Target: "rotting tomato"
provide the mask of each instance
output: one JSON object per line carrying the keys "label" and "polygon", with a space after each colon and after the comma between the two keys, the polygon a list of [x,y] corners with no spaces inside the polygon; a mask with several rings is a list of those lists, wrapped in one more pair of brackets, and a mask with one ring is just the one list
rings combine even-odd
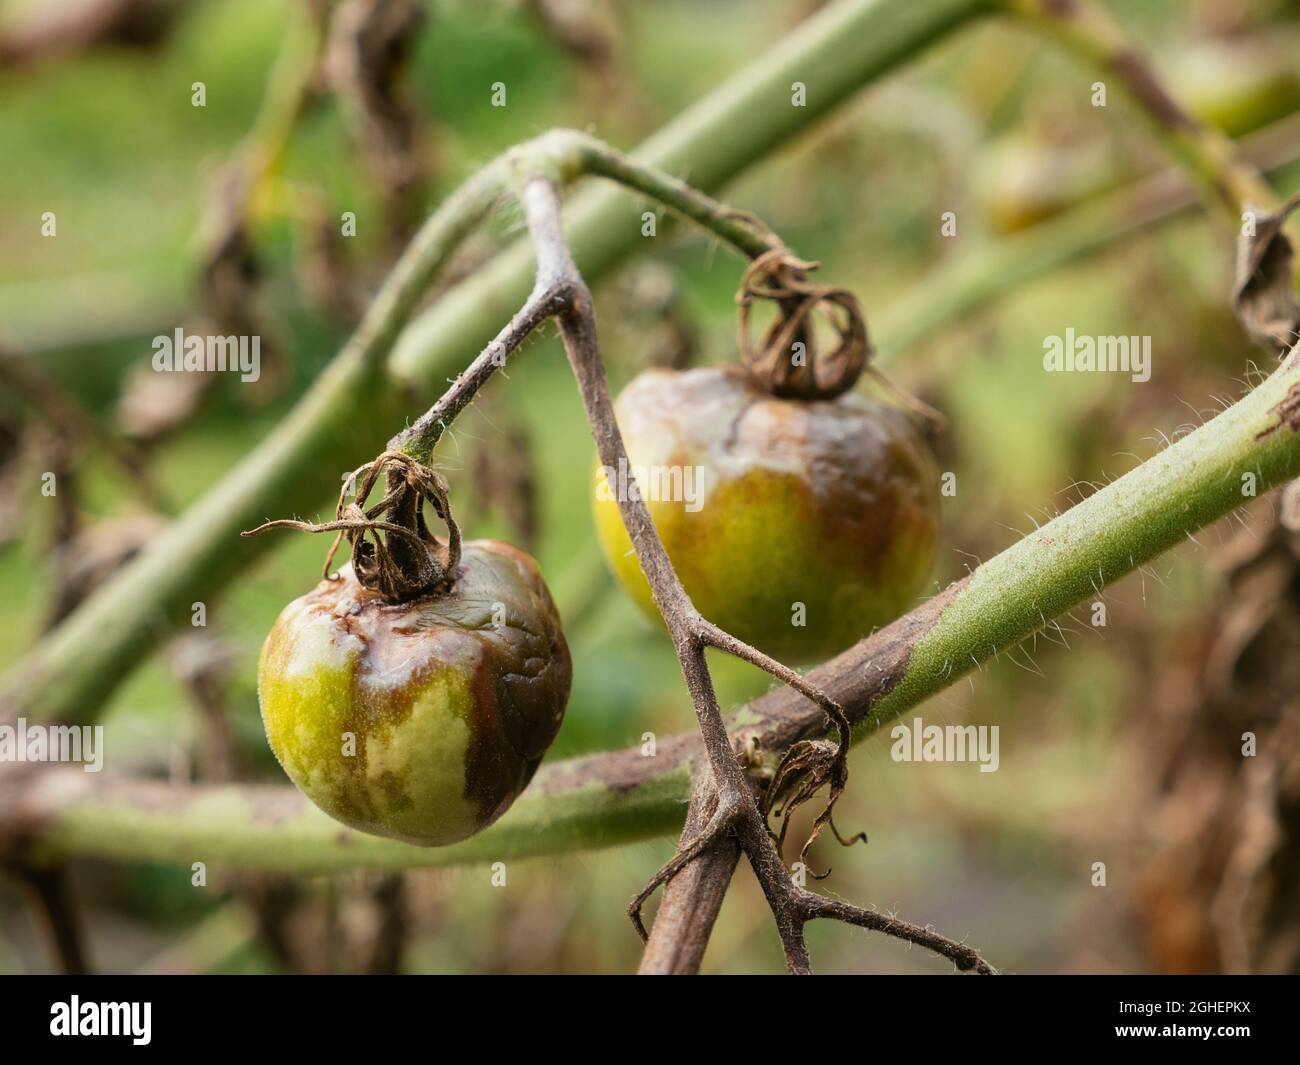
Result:
{"label": "rotting tomato", "polygon": [[395,604],[359,582],[350,564],[284,609],[263,647],[259,667],[259,694],[266,735],[285,772],[312,801],[333,818],[363,831],[422,845],[444,845],[466,838],[496,821],[525,787],[560,727],[571,684],[571,664],[558,613],[533,558],[498,540],[465,543],[448,589]]}
{"label": "rotting tomato", "polygon": [[[933,568],[939,532],[939,479],[935,461],[921,431],[905,411],[857,391],[813,401],[773,397],[741,366],[724,366],[683,371],[652,370],[642,373],[619,395],[616,410],[631,469],[675,569],[695,605],[706,618],[746,642],[788,662],[807,662],[829,657],[900,614],[920,592]],[[616,494],[634,483],[628,472],[597,467],[594,512],[602,547],[612,570],[638,603],[657,618],[650,591],[618,513]]]}

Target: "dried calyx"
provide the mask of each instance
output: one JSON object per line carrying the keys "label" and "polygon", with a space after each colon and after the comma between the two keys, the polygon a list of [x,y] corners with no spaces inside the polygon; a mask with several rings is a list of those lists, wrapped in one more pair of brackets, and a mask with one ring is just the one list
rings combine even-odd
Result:
{"label": "dried calyx", "polygon": [[[439,473],[403,452],[390,449],[344,477],[334,521],[319,524],[287,519],[269,522],[242,535],[255,535],[271,528],[288,528],[315,533],[334,531],[338,534],[325,559],[324,575],[328,578],[335,553],[345,537],[351,546],[353,570],[358,582],[394,604],[448,590],[454,580],[461,554],[461,535],[449,504],[447,482]],[[432,536],[423,514],[426,501],[449,529],[446,543]],[[382,474],[385,479],[385,495],[376,503],[366,508],[365,502]]]}
{"label": "dried calyx", "polygon": [[[810,282],[807,275],[821,264],[796,258],[788,249],[780,245],[754,259],[746,271],[737,294],[740,356],[754,378],[770,393],[782,398],[833,399],[852,388],[868,362],[870,347],[864,317],[856,297],[846,289]],[[775,302],[778,315],[756,347],[751,339],[751,311],[758,299]],[[813,313],[818,310],[837,336],[837,344],[827,352],[819,352]]]}

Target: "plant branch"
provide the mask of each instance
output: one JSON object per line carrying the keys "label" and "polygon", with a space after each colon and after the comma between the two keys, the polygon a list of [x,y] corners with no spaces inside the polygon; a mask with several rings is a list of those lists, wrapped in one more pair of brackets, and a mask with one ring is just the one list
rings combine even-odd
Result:
{"label": "plant branch", "polygon": [[471,401],[495,371],[504,366],[506,361],[538,326],[556,314],[562,308],[563,292],[559,287],[542,285],[541,279],[519,312],[428,411],[389,442],[390,449],[404,452],[422,463],[430,463],[433,450],[451,422]]}
{"label": "plant branch", "polygon": [[[681,181],[630,158],[594,138],[577,131],[556,130],[522,150],[512,161],[516,171],[526,171],[531,158],[536,169],[546,169],[560,179],[571,178],[580,173],[597,175],[642,192],[726,242],[740,254],[754,257],[780,245],[780,241],[756,220],[730,208]],[[426,463],[450,421],[471,402],[476,393],[539,324],[560,312],[564,299],[564,284],[540,270],[533,287],[523,306],[428,412],[391,441],[389,447],[403,451]]]}
{"label": "plant branch", "polygon": [[[688,864],[665,887],[645,948],[639,970],[640,975],[689,975],[698,972],[715,922],[741,855],[740,845],[733,836],[724,836],[695,861]],[[717,808],[717,793],[707,762],[700,760],[695,769],[687,815],[681,833],[684,838],[697,838],[703,835]]]}
{"label": "plant branch", "polygon": [[732,210],[684,182],[656,168],[645,166],[589,137],[581,148],[584,169],[589,173],[607,178],[617,184],[642,193],[712,233],[749,258],[755,258],[781,245],[761,223],[751,216]]}

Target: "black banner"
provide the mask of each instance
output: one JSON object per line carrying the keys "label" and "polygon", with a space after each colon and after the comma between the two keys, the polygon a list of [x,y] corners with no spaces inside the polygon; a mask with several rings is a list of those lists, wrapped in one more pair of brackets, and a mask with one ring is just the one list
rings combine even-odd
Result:
{"label": "black banner", "polygon": [[587,1031],[615,1038],[620,1027],[643,1045],[661,1034],[667,1046],[689,1008],[693,1043],[705,1029],[706,1003],[716,1010],[718,1040],[723,1043],[749,1027],[749,1038],[765,1039],[750,1025],[760,1016],[768,1027],[829,1025],[838,1040],[854,1029],[864,1038],[889,1034],[893,1048],[908,1040],[923,1048],[1076,1049],[1132,1044],[1184,1053],[1197,1044],[1227,1053],[1268,1051],[1291,1043],[1297,984],[1288,978],[1160,977],[858,977],[836,983],[786,980],[783,987],[754,988],[752,978],[733,978],[727,988],[714,978],[704,986],[658,981],[563,978],[571,987],[486,988],[472,977],[295,977],[27,977],[6,979],[1,998],[7,1049],[48,1050],[67,1043],[82,1052],[108,1049],[141,1052],[198,1048],[206,1052],[291,1048],[296,1052],[318,1049],[337,1054],[429,1039],[449,1047],[482,1040],[486,1050],[516,1033],[534,1044],[583,1038]]}

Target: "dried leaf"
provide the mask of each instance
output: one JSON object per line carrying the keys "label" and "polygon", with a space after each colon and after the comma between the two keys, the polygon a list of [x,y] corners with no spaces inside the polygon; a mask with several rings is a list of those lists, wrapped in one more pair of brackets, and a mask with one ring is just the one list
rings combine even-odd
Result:
{"label": "dried leaf", "polygon": [[1293,292],[1292,269],[1294,247],[1282,228],[1287,217],[1300,203],[1300,193],[1296,193],[1277,213],[1259,213],[1253,233],[1241,235],[1238,245],[1237,275],[1233,293],[1233,303],[1237,316],[1256,343],[1279,356],[1289,351],[1300,333],[1300,308]]}

